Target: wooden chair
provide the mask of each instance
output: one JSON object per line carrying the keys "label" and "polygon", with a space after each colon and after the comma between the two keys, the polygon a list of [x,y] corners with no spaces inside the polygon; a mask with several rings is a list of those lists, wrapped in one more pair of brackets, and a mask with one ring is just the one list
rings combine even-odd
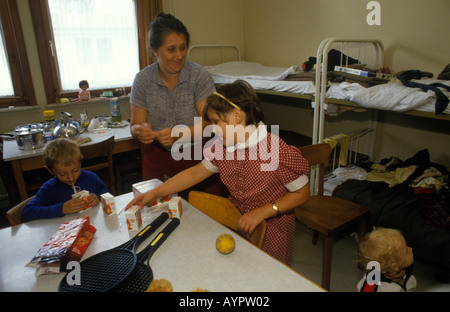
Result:
{"label": "wooden chair", "polygon": [[325,165],[329,164],[330,152],[330,145],[323,143],[301,147],[300,149],[303,155],[309,162],[311,166],[317,165],[317,193],[312,195],[308,201],[295,209],[296,219],[303,223],[314,231],[313,240],[313,244],[317,243],[318,233],[324,235],[322,279],[322,287],[328,291],[330,287],[331,265],[333,237],[337,234],[347,230],[351,230],[352,227],[359,224],[359,231],[360,239],[365,235],[369,213],[369,209],[360,205],[336,197],[323,195],[324,187],[324,177]]}
{"label": "wooden chair", "polygon": [[23,201],[7,211],[6,215],[8,220],[12,227],[13,226],[14,226],[22,223],[22,219],[21,219],[23,207],[31,201],[35,196],[33,196]]}
{"label": "wooden chair", "polygon": [[82,167],[84,170],[91,171],[95,172],[103,169],[107,169],[107,182],[105,183],[112,194],[116,196],[116,191],[114,178],[113,163],[114,136],[113,136],[105,140],[94,144],[86,145],[81,145],[80,149],[83,156]]}
{"label": "wooden chair", "polygon": [[116,190],[118,195],[123,194],[123,192],[128,192],[132,191],[132,184],[138,182],[142,181],[142,177],[143,159],[143,143],[140,143],[138,150],[134,150],[117,154],[114,155],[114,165],[116,181]]}
{"label": "wooden chair", "polygon": [[[191,191],[189,194],[189,203],[215,220],[241,235],[237,230],[237,225],[238,219],[242,216],[241,212],[237,209],[231,201],[226,198],[215,195],[197,191]],[[248,240],[259,248],[262,247],[267,226],[267,222],[265,221],[256,228],[252,234],[248,235],[244,235]]]}

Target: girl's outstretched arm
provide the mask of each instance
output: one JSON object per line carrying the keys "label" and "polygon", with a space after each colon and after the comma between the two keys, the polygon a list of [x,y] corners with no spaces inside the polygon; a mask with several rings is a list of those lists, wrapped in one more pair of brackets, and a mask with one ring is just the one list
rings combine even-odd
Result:
{"label": "girl's outstretched arm", "polygon": [[199,183],[212,175],[213,173],[205,168],[200,162],[199,164],[184,170],[156,188],[145,193],[137,196],[127,205],[126,209],[134,205],[139,205],[137,206],[142,207],[158,198],[161,198],[168,195],[182,191],[191,187]]}

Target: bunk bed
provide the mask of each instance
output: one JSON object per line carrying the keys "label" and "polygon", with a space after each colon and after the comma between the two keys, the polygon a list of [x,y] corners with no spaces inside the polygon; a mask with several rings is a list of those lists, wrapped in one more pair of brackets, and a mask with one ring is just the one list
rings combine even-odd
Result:
{"label": "bunk bed", "polygon": [[[368,127],[376,128],[376,123],[372,122],[377,110],[389,110],[422,117],[450,120],[450,105],[440,114],[435,113],[436,95],[432,92],[424,92],[420,89],[407,87],[397,80],[381,77],[363,77],[333,70],[335,65],[344,67],[357,63],[373,69],[383,68],[384,54],[384,46],[380,40],[326,38],[321,43],[317,49],[316,62],[316,71],[305,72],[300,64],[295,64],[289,67],[266,66],[262,64],[242,60],[242,55],[237,45],[227,44],[216,44],[194,45],[189,48],[188,59],[194,54],[195,61],[204,66],[209,72],[217,85],[233,82],[238,79],[243,79],[250,83],[259,94],[265,94],[302,99],[309,102],[314,110],[312,138],[313,143],[322,142],[324,137],[324,116],[331,111],[330,107],[343,106],[353,110],[368,110],[373,114]],[[437,83],[432,79],[426,79],[419,82],[426,84]],[[450,88],[450,81],[438,81]],[[449,90],[443,90],[446,97],[450,96]],[[373,141],[375,131],[369,140]]]}
{"label": "bunk bed", "polygon": [[[212,65],[198,62],[206,67],[217,84],[227,83],[241,78],[250,83],[258,93],[285,97],[300,98],[310,102],[314,113],[312,143],[324,142],[324,117],[331,106],[344,106],[353,109],[362,109],[371,112],[368,128],[349,135],[350,141],[361,136],[370,135],[369,144],[372,151],[376,128],[376,111],[381,110],[389,110],[426,118],[450,120],[450,105],[436,115],[436,95],[432,92],[424,92],[418,89],[408,87],[396,80],[379,82],[368,87],[358,82],[336,82],[330,79],[329,52],[339,44],[341,48],[348,44],[363,44],[374,49],[369,54],[373,58],[374,68],[381,68],[383,64],[384,52],[383,44],[378,40],[354,40],[329,38],[322,41],[317,51],[316,60],[316,71],[307,73],[301,71],[298,64],[284,69],[241,61],[241,54],[237,46],[228,45],[224,48],[236,49],[238,58],[234,60],[224,60]],[[365,162],[349,161],[346,168],[340,168],[345,174],[337,177],[338,183],[331,177],[327,183],[333,184],[328,189],[334,195],[369,207],[371,212],[371,222],[373,226],[389,227],[400,229],[415,253],[415,257],[435,265],[450,273],[450,213],[448,187],[445,183],[440,192],[418,193],[416,188],[411,187],[411,183],[430,168],[438,168],[444,177],[449,174],[446,167],[430,162],[430,152],[424,149],[405,161],[399,161],[397,167],[416,165],[416,169],[404,182],[391,186],[384,182],[367,180],[367,174],[371,174],[372,170],[368,164],[389,163],[395,156],[390,159],[375,162],[370,158]],[[224,49],[221,45],[191,46],[190,51],[196,49]],[[349,145],[347,156],[358,155],[358,147]],[[347,168],[359,168],[357,177],[347,174]],[[351,53],[345,53],[341,50],[345,65],[350,63],[347,58]],[[425,84],[435,83],[434,79],[419,80]],[[450,87],[450,80],[438,82]],[[444,89],[443,94],[448,98],[450,93]],[[342,148],[338,145],[334,150]]]}

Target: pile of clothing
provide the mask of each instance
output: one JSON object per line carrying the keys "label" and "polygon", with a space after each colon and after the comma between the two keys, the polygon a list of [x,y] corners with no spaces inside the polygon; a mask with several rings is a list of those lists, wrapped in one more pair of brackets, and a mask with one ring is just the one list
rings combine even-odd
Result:
{"label": "pile of clothing", "polygon": [[366,169],[367,173],[366,180],[373,182],[384,182],[388,184],[390,188],[403,183],[407,183],[413,190],[421,207],[426,223],[430,225],[437,226],[450,227],[450,194],[448,186],[448,172],[445,167],[437,164],[432,164],[429,160],[429,153],[426,149],[419,152],[410,159],[403,161],[395,157],[384,159],[378,163],[372,162],[358,163],[357,165]]}

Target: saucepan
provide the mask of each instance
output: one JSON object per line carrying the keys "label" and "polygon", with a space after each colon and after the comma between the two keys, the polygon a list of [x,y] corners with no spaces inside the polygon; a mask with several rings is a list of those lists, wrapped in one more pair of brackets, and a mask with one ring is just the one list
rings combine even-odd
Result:
{"label": "saucepan", "polygon": [[54,128],[53,135],[54,138],[65,138],[72,139],[76,138],[79,134],[79,131],[77,125],[73,120],[72,122],[72,116],[70,113],[66,112],[62,112],[61,115],[61,121],[59,125]]}
{"label": "saucepan", "polygon": [[34,124],[29,124],[21,125],[16,127],[14,136],[19,149],[26,150],[34,149],[43,147],[45,144],[43,127],[45,126],[39,122]]}

